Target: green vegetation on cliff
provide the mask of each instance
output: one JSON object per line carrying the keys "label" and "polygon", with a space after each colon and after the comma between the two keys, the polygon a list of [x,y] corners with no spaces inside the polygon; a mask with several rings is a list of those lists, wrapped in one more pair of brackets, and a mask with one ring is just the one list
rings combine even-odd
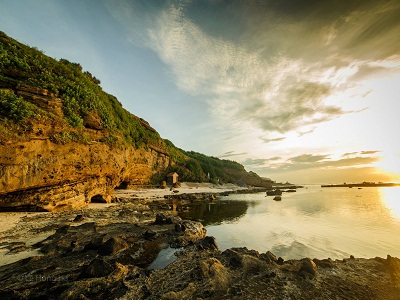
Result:
{"label": "green vegetation on cliff", "polygon": [[235,183],[239,181],[253,185],[267,185],[256,173],[247,172],[242,165],[232,161],[219,159],[194,152],[187,152],[174,146],[172,142],[162,139],[159,135],[146,121],[133,115],[122,107],[121,103],[113,96],[104,92],[100,86],[100,80],[87,71],[83,71],[81,65],[64,59],[57,60],[49,57],[37,49],[26,46],[9,37],[4,33],[0,31],[0,144],[18,136],[23,136],[35,122],[45,119],[62,125],[62,131],[55,132],[50,136],[50,140],[55,143],[64,144],[71,142],[79,142],[86,143],[90,141],[90,137],[86,131],[90,129],[101,132],[101,138],[96,142],[104,142],[116,147],[121,145],[155,149],[169,155],[171,159],[171,165],[152,179],[155,183],[165,177],[166,173],[173,171],[179,172],[180,181],[189,181],[223,183],[228,182]]}

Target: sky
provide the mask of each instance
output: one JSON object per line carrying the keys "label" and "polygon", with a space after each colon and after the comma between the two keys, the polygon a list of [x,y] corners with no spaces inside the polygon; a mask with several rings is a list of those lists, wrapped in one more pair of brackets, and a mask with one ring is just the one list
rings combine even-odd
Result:
{"label": "sky", "polygon": [[264,0],[229,1],[225,0],[182,1],[116,0],[0,0],[0,30],[24,44],[37,47],[53,58],[64,58],[81,64],[83,68],[101,80],[103,90],[117,97],[126,109],[148,121],[160,134],[180,148],[242,163],[246,169],[277,181],[300,183],[334,183],[372,181],[400,182],[400,34],[400,2],[396,0]]}

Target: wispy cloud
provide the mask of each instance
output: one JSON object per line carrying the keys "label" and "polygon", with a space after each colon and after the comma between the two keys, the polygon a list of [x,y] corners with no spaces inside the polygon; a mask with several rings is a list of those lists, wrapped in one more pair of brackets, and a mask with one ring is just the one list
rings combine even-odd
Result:
{"label": "wispy cloud", "polygon": [[281,157],[273,157],[269,158],[263,159],[258,159],[248,158],[244,161],[243,162],[242,161],[243,165],[253,167],[264,167],[269,163],[274,161],[281,160]]}
{"label": "wispy cloud", "polygon": [[[202,5],[189,1],[170,3],[156,9],[147,9],[147,13],[135,18],[148,27],[142,32],[138,33],[139,26],[131,26],[130,39],[140,39],[143,44],[152,49],[168,67],[172,79],[181,90],[200,97],[224,126],[233,129],[244,125],[268,132],[285,133],[294,130],[307,133],[310,127],[336,118],[350,112],[340,105],[326,102],[328,98],[356,86],[357,82],[378,73],[383,75],[387,68],[382,62],[398,53],[399,45],[395,28],[399,28],[400,24],[396,16],[400,6],[394,1],[364,1],[362,5],[354,6],[345,1],[339,7],[327,1],[309,3],[301,10],[295,10],[288,1],[271,2],[250,1],[244,5],[238,3],[224,4],[212,1]],[[116,17],[120,19],[133,18],[141,8],[120,6]],[[213,12],[203,18],[195,17],[196,10],[205,8],[209,13],[215,10],[220,19],[215,17],[209,22],[217,22],[219,26],[209,27],[207,20]],[[376,47],[366,54],[371,45],[377,45],[384,40],[389,47]]]}
{"label": "wispy cloud", "polygon": [[345,157],[352,156],[358,154],[358,152],[348,152],[346,153],[345,153],[341,156]]}
{"label": "wispy cloud", "polygon": [[[322,170],[326,169],[351,168],[363,166],[364,167],[368,166],[380,160],[381,158],[377,156],[359,156],[349,157],[347,156],[357,154],[360,152],[354,152],[352,153],[345,153],[341,159],[331,159],[330,155],[324,154],[317,155],[315,154],[304,154],[296,156],[283,160],[279,157],[272,159],[251,159],[249,158],[242,162],[246,166],[250,168],[257,169],[277,170],[286,171],[294,171],[316,169]],[[377,153],[374,151],[367,151],[372,153],[368,153],[371,154]]]}
{"label": "wispy cloud", "polygon": [[323,82],[319,79],[321,70],[307,64],[300,59],[279,55],[267,59],[259,54],[258,49],[250,50],[242,45],[208,35],[189,19],[185,16],[183,8],[172,6],[167,10],[162,12],[155,27],[149,30],[150,44],[164,62],[170,66],[177,85],[183,90],[194,95],[206,95],[209,99],[207,103],[215,114],[226,121],[234,119],[250,123],[265,131],[275,131],[283,133],[303,126],[327,121],[346,113],[342,108],[324,103],[324,99],[335,92],[334,87],[327,81]]}
{"label": "wispy cloud", "polygon": [[297,163],[314,163],[319,162],[326,159],[330,155],[318,155],[308,154],[304,154],[302,155],[296,156],[289,159],[289,161]]}
{"label": "wispy cloud", "polygon": [[285,140],[285,137],[280,137],[278,138],[261,138],[261,140],[265,143],[277,142]]}
{"label": "wispy cloud", "polygon": [[345,153],[341,156],[343,157],[346,157],[360,155],[371,155],[381,152],[380,150],[366,150],[365,151],[355,152],[351,152]]}
{"label": "wispy cloud", "polygon": [[365,155],[370,155],[375,154],[381,151],[377,150],[372,150],[370,151],[361,151],[360,154]]}
{"label": "wispy cloud", "polygon": [[226,152],[218,157],[221,158],[226,158],[235,156],[239,156],[249,154],[246,152],[237,153],[234,151],[230,151]]}

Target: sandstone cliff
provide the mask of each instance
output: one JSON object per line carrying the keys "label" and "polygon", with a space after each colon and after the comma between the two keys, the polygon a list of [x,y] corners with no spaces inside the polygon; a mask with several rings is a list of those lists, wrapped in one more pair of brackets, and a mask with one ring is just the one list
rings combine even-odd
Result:
{"label": "sandstone cliff", "polygon": [[[110,202],[112,190],[122,182],[127,182],[138,185],[147,184],[155,173],[165,170],[170,164],[169,154],[155,147],[150,147],[137,149],[131,146],[122,145],[111,145],[102,141],[108,135],[105,131],[88,128],[75,130],[64,123],[58,118],[44,118],[32,120],[26,123],[27,128],[22,137],[9,139],[0,143],[0,207],[28,209],[32,210],[43,209],[50,211],[83,207],[90,201]],[[15,88],[14,92],[28,101],[37,105],[47,111],[53,111],[62,116],[61,102],[45,90],[24,86]],[[85,136],[85,141],[75,141],[69,137],[76,135]]]}
{"label": "sandstone cliff", "polygon": [[181,180],[196,181],[227,182],[236,183],[239,179],[250,185],[269,185],[254,173],[248,173],[240,164],[185,151],[177,148],[170,142],[161,138],[154,128],[146,121],[126,111],[115,97],[104,92],[100,86],[100,81],[87,71],[83,72],[80,65],[64,59],[56,60],[48,57],[36,49],[21,44],[0,31],[0,209],[46,210],[50,211],[71,209],[83,207],[90,201],[110,202],[113,189],[120,185],[144,185],[165,180],[165,176],[168,172],[179,170]]}

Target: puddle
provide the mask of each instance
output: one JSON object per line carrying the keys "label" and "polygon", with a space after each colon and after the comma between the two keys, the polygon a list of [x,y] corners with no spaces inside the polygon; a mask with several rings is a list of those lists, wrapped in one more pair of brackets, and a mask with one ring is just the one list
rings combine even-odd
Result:
{"label": "puddle", "polygon": [[163,269],[178,258],[175,254],[179,251],[183,249],[184,248],[172,248],[168,246],[168,247],[161,250],[158,255],[156,259],[151,263],[147,269],[151,270],[152,269]]}
{"label": "puddle", "polygon": [[4,248],[0,249],[0,266],[1,266],[13,263],[22,259],[23,259],[34,256],[42,256],[43,254],[37,249],[23,251],[13,254],[8,254],[9,250]]}

